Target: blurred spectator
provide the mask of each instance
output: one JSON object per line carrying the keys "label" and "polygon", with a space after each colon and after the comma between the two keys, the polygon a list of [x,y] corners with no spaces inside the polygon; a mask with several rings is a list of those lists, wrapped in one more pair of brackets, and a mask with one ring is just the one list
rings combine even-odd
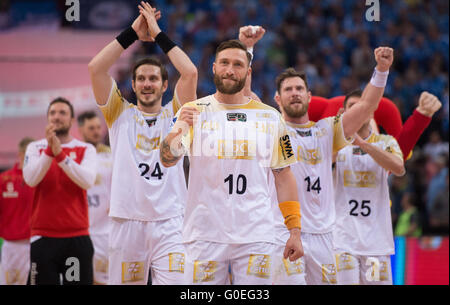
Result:
{"label": "blurred spectator", "polygon": [[434,234],[443,235],[448,235],[449,231],[449,176],[447,170],[446,179],[446,184],[445,188],[439,191],[430,205],[429,216],[430,233]]}
{"label": "blurred spectator", "polygon": [[403,210],[398,219],[397,225],[396,225],[394,234],[397,236],[418,237],[421,236],[422,232],[421,225],[421,221],[419,213],[417,209],[412,202],[412,198],[413,194],[409,193],[405,193],[402,198],[401,203]]}
{"label": "blurred spectator", "polygon": [[448,154],[449,152],[449,143],[447,142],[443,142],[441,138],[440,134],[438,130],[433,130],[435,131],[432,131],[429,137],[429,141],[424,147],[424,154],[434,160],[435,159],[440,155],[445,153]]}

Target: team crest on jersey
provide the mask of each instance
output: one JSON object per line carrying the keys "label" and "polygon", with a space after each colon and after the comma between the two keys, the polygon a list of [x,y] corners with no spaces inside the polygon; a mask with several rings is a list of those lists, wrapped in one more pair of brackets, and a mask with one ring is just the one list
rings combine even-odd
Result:
{"label": "team crest on jersey", "polygon": [[353,257],[348,253],[343,253],[339,254],[336,254],[337,268],[337,270],[338,272],[344,270],[351,270],[355,268],[355,263],[356,263]]}
{"label": "team crest on jersey", "polygon": [[195,261],[194,264],[194,273],[193,277],[194,283],[202,282],[206,282],[213,281],[215,277],[215,274],[217,270],[217,265],[219,264],[215,261]]}
{"label": "team crest on jersey", "polygon": [[335,284],[337,283],[336,272],[336,268],[334,264],[322,264],[322,282],[327,283]]}
{"label": "team crest on jersey", "polygon": [[342,114],[340,114],[334,117],[334,125],[337,125],[339,122],[340,118]]}
{"label": "team crest on jersey", "polygon": [[279,143],[284,160],[285,160],[293,156],[293,151],[289,136],[290,135],[286,135],[282,137],[281,137],[279,141],[281,143]]}
{"label": "team crest on jersey", "polygon": [[247,120],[247,115],[244,113],[227,113],[227,120],[230,121],[235,121],[246,122]]}
{"label": "team crest on jersey", "polygon": [[18,192],[14,190],[14,183],[10,181],[11,182],[7,182],[6,187],[6,191],[2,193],[3,198],[17,198],[18,196]]}
{"label": "team crest on jersey", "polygon": [[252,275],[263,278],[269,278],[270,274],[270,255],[256,254],[251,254],[249,258],[247,273],[248,275]]}
{"label": "team crest on jersey", "polygon": [[145,276],[145,262],[141,261],[139,262],[122,262],[122,283],[124,283],[135,282],[144,280]]}
{"label": "team crest on jersey", "polygon": [[343,174],[344,183],[344,187],[350,187],[371,188],[375,188],[376,186],[376,175],[374,172],[368,171],[358,171],[344,170],[344,176]]}
{"label": "team crest on jersey", "polygon": [[151,127],[155,125],[157,120],[156,118],[154,119],[149,119],[145,120],[148,126]]}
{"label": "team crest on jersey", "polygon": [[284,258],[283,257],[283,262],[286,272],[288,276],[295,274],[302,274],[304,271],[304,264],[302,260],[301,259],[297,259],[296,261],[291,262],[291,261]]}
{"label": "team crest on jersey", "polygon": [[184,268],[185,258],[184,253],[175,252],[173,253],[169,253],[169,271],[172,272],[177,272],[184,273]]}
{"label": "team crest on jersey", "polygon": [[353,155],[363,155],[368,154],[364,151],[359,147],[353,147]]}
{"label": "team crest on jersey", "polygon": [[312,134],[311,130],[304,131],[300,130],[296,130],[297,134],[302,137],[308,137],[312,136]]}

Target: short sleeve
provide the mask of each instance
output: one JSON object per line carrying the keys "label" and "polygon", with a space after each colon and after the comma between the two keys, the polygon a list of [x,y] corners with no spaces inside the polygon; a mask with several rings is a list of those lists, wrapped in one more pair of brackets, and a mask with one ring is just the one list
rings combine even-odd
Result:
{"label": "short sleeve", "polygon": [[112,83],[111,91],[107,103],[104,105],[98,105],[103,114],[108,127],[111,128],[113,124],[119,117],[129,104],[122,96],[120,91],[117,86],[116,82],[111,77]]}
{"label": "short sleeve", "polygon": [[285,121],[279,116],[278,126],[276,134],[275,132],[274,146],[271,163],[271,168],[276,169],[283,168],[292,164],[296,162],[294,151],[292,147],[291,141],[287,130]]}

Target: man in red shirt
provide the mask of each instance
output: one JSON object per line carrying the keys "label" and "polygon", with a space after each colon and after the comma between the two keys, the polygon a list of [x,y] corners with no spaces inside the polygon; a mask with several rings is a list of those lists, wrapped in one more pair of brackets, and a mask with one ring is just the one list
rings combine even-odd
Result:
{"label": "man in red shirt", "polygon": [[33,197],[33,189],[25,183],[22,174],[22,170],[26,147],[34,139],[26,137],[20,141],[18,154],[19,158],[19,162],[15,164],[13,168],[0,174],[0,235],[4,240],[1,254],[0,285],[22,285],[26,284],[30,263],[29,259],[30,253],[30,245],[29,241],[30,235],[30,225],[31,209]]}
{"label": "man in red shirt", "polygon": [[86,190],[94,184],[96,176],[96,151],[93,145],[77,140],[69,134],[74,118],[73,106],[68,100],[58,97],[50,103],[47,113],[48,124],[45,132],[46,138],[30,143],[27,148],[24,162],[23,175],[26,183],[32,187],[36,187],[33,201],[31,221],[31,268],[28,282],[32,285],[51,284],[61,284],[61,274],[63,284],[93,284],[93,269],[92,262],[94,249],[89,234],[88,206]]}

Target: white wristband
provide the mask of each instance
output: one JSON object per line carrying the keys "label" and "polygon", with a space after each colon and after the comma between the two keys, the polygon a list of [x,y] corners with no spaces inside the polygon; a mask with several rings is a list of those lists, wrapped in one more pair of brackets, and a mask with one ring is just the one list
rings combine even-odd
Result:
{"label": "white wristband", "polygon": [[380,88],[384,88],[386,86],[387,80],[389,73],[389,71],[381,72],[379,71],[375,68],[371,79],[370,82],[373,86]]}
{"label": "white wristband", "polygon": [[254,57],[253,52],[253,47],[249,47],[248,49],[247,47],[247,52],[250,53],[251,57],[251,59],[249,65],[253,64],[252,63],[253,57]]}

